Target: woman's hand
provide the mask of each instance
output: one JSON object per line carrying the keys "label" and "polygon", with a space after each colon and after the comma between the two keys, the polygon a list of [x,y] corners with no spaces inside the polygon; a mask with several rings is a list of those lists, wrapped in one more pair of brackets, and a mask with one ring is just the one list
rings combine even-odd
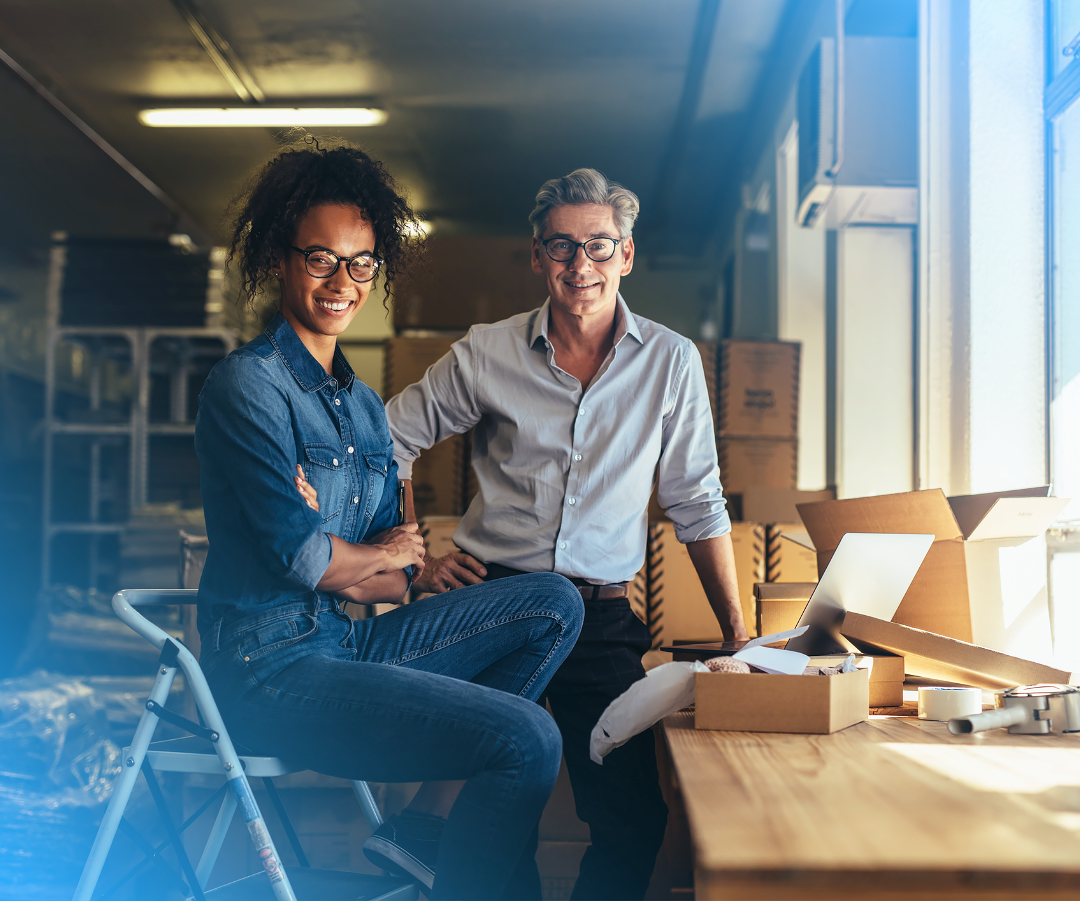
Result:
{"label": "woman's hand", "polygon": [[310,485],[300,464],[296,465],[297,476],[294,477],[294,482],[299,492],[309,507],[318,513],[319,509],[316,490]]}
{"label": "woman's hand", "polygon": [[397,526],[380,533],[367,542],[368,546],[378,548],[388,555],[388,563],[384,570],[401,570],[408,566],[414,566],[414,580],[423,570],[425,557],[424,542],[418,531],[418,524],[414,522]]}

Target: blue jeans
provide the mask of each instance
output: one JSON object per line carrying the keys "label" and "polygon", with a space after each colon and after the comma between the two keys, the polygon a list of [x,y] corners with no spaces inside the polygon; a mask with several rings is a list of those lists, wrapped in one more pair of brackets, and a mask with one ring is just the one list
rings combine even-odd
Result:
{"label": "blue jeans", "polygon": [[449,816],[441,841],[431,898],[494,899],[502,892],[555,784],[561,753],[561,736],[551,717],[536,702],[576,641],[584,617],[581,594],[562,576],[544,573],[485,583],[440,594],[356,623],[330,597],[321,594],[259,614],[217,620],[204,637],[202,665],[232,738],[253,752],[282,757],[299,766],[334,776],[382,782],[467,780]]}

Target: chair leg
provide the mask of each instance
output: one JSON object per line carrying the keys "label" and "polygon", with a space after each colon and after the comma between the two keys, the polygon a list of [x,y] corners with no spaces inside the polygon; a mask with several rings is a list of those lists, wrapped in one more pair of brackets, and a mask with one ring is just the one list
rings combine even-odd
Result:
{"label": "chair leg", "polygon": [[[122,769],[73,897],[73,901],[90,901],[116,833],[158,722],[158,717],[148,710],[143,713],[133,738],[128,757],[122,761]],[[149,698],[162,706],[167,699],[176,674],[176,668],[160,665]]]}
{"label": "chair leg", "polygon": [[236,811],[237,803],[235,796],[232,792],[226,791],[205,847],[196,868],[196,877],[201,888],[205,889],[222,847],[229,827]]}
{"label": "chair leg", "polygon": [[310,864],[302,848],[279,794],[270,777],[263,777],[263,782],[268,794],[281,822],[283,828],[301,867],[309,868]]}
{"label": "chair leg", "polygon": [[351,780],[352,788],[369,826],[373,832],[379,828],[383,822],[378,806],[367,782],[359,780]]}
{"label": "chair leg", "polygon": [[169,811],[159,784],[148,762],[144,760],[142,770],[156,806],[163,821],[168,835],[181,866],[181,868],[196,901],[205,901],[205,897],[197,879],[195,872],[180,835]]}

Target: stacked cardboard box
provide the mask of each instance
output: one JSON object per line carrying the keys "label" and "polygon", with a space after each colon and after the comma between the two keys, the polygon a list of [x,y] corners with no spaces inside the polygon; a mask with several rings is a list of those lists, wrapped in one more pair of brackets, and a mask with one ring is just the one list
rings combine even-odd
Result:
{"label": "stacked cardboard box", "polygon": [[[660,521],[650,525],[646,565],[646,581],[645,620],[650,629],[654,649],[678,640],[709,641],[722,639],[720,626],[704,591],[686,547],[676,539],[673,522]],[[744,616],[749,630],[754,631],[753,585],[764,578],[764,528],[754,523],[733,523],[732,537]]]}
{"label": "stacked cardboard box", "polygon": [[544,282],[531,271],[531,238],[490,238],[436,235],[425,243],[425,266],[419,267],[396,289],[394,308],[395,329],[467,329],[476,323],[491,323],[540,306],[544,301],[546,293]]}
{"label": "stacked cardboard box", "polygon": [[735,492],[750,488],[795,488],[797,484],[799,362],[800,347],[799,343],[727,340],[720,343],[717,360],[716,420],[721,476],[726,490]]}
{"label": "stacked cardboard box", "polygon": [[[413,496],[417,517],[463,515],[466,506],[467,472],[471,467],[469,460],[469,437],[456,434],[425,451],[414,463],[412,477]],[[455,338],[451,336],[429,337],[396,337],[388,340],[385,353],[384,395],[388,400],[410,385],[421,380],[429,367],[449,351]]]}

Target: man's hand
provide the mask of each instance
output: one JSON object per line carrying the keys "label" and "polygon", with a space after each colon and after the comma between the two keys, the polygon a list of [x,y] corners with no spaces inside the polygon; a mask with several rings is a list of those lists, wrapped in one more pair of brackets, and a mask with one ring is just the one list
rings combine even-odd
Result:
{"label": "man's hand", "polygon": [[422,576],[414,580],[414,587],[417,591],[439,593],[482,582],[487,571],[482,562],[464,552],[456,552],[434,560],[428,560],[426,568]]}

